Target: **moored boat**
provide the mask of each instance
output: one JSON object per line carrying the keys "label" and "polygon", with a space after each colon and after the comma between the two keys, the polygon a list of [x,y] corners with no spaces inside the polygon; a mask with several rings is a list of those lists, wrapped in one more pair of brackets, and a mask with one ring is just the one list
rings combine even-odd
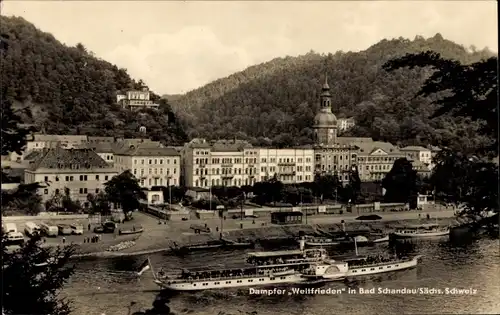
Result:
{"label": "moored boat", "polygon": [[397,238],[420,238],[433,237],[448,236],[450,233],[450,227],[442,227],[437,224],[422,224],[420,225],[414,225],[403,227],[397,228],[393,234]]}

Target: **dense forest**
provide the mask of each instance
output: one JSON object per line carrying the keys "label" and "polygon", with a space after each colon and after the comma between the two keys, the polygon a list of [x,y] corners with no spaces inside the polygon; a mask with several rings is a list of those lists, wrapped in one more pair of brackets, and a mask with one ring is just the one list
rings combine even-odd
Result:
{"label": "dense forest", "polygon": [[464,118],[458,118],[447,115],[433,119],[429,118],[437,107],[432,102],[438,95],[427,97],[415,97],[424,82],[432,73],[429,68],[401,69],[390,72],[383,70],[382,65],[393,58],[429,50],[441,54],[443,58],[457,60],[465,65],[493,56],[489,49],[478,51],[472,47],[468,49],[443,38],[439,33],[428,39],[418,36],[412,41],[402,38],[382,41],[361,52],[337,52],[333,54],[323,55],[313,52],[297,57],[278,58],[216,81],[170,101],[176,115],[187,125],[186,129],[190,137],[222,138],[238,136],[259,144],[303,144],[311,142],[313,119],[319,107],[318,98],[322,84],[327,74],[333,98],[333,109],[337,117],[355,117],[358,126],[347,132],[349,136],[370,136],[375,139],[405,145],[424,145],[431,144],[451,147],[462,150],[473,150],[479,144],[490,140],[476,134],[482,123]]}
{"label": "dense forest", "polygon": [[[177,144],[186,141],[186,135],[176,118],[166,100],[160,100],[160,111],[144,110],[139,114],[124,110],[116,105],[116,94],[130,89],[137,89],[145,86],[144,82],[132,80],[125,70],[96,57],[81,44],[71,47],[63,45],[50,34],[38,30],[34,25],[19,17],[0,17],[0,32],[10,48],[1,54],[1,69],[2,82],[1,87],[2,99],[12,103],[15,109],[30,108],[30,114],[23,116],[24,123],[35,125],[37,130],[52,134],[80,134],[123,137],[131,138],[139,136],[139,126],[145,126],[149,137],[171,144]],[[160,97],[153,93],[153,99],[159,101]]]}

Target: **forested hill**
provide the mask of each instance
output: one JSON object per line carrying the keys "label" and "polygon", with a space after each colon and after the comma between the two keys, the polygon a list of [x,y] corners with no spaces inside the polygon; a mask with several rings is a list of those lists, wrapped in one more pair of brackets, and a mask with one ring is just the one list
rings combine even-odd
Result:
{"label": "forested hill", "polygon": [[[40,130],[52,134],[85,134],[89,135],[137,137],[140,125],[146,126],[148,135],[169,144],[180,143],[186,140],[184,132],[167,103],[162,100],[160,112],[144,111],[139,114],[123,110],[115,105],[117,91],[140,88],[145,83],[130,78],[125,69],[121,69],[110,63],[97,58],[80,43],[75,47],[65,46],[54,38],[51,34],[40,31],[34,25],[19,17],[0,17],[0,33],[7,36],[8,50],[1,55],[2,96],[13,103],[16,108],[28,106],[33,114],[31,118],[27,114],[24,118],[26,123],[34,124]],[[158,100],[159,96],[153,95],[154,99]]]}
{"label": "forested hill", "polygon": [[267,143],[269,138],[277,144],[307,143],[311,141],[313,118],[319,108],[318,97],[326,72],[332,90],[334,111],[340,117],[355,117],[359,126],[348,133],[360,136],[371,136],[377,139],[405,144],[424,144],[474,146],[476,141],[480,141],[475,132],[477,126],[472,123],[446,117],[432,120],[428,118],[434,108],[427,97],[413,98],[430,72],[429,69],[400,70],[389,73],[384,71],[381,66],[390,59],[412,53],[431,50],[440,53],[444,57],[458,60],[464,63],[470,63],[492,56],[488,50],[472,51],[445,39],[438,34],[428,39],[418,36],[412,41],[404,39],[383,40],[364,51],[321,55],[313,52],[297,57],[278,58],[216,81],[186,94],[171,102],[175,113],[189,125],[188,130],[189,135],[211,138],[233,137],[246,138],[257,143]]}

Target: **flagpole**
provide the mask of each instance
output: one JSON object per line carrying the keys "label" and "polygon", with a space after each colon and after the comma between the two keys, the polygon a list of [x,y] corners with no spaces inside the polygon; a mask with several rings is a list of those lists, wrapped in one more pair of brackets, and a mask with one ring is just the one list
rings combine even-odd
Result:
{"label": "flagpole", "polygon": [[356,237],[354,237],[355,251],[356,256],[358,256],[358,250]]}
{"label": "flagpole", "polygon": [[157,278],[150,260],[150,257],[148,257],[148,263],[149,265],[154,279],[156,280]]}

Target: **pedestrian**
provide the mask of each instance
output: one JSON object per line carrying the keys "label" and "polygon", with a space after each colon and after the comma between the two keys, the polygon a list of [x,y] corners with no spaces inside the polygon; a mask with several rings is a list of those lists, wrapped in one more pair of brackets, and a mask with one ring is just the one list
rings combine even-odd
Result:
{"label": "pedestrian", "polygon": [[421,218],[421,214],[419,212],[418,216],[419,220]]}
{"label": "pedestrian", "polygon": [[64,236],[62,239],[63,245],[66,241],[66,238]]}
{"label": "pedestrian", "polygon": [[88,227],[89,232],[91,229],[91,224],[89,222]]}

